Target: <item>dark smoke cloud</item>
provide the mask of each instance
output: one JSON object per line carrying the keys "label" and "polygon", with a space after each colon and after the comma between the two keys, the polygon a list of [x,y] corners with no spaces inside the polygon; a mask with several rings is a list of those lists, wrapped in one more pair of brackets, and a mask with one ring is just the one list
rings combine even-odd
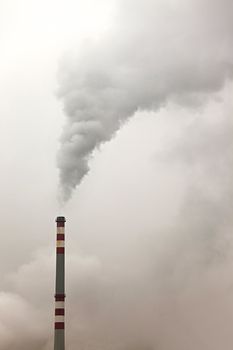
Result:
{"label": "dark smoke cloud", "polygon": [[175,99],[183,104],[197,105],[204,101],[206,94],[220,89],[227,78],[232,78],[232,47],[233,31],[232,18],[233,8],[231,1],[180,1],[127,0],[118,2],[119,10],[115,18],[115,24],[112,29],[101,42],[89,44],[79,50],[78,55],[64,61],[59,74],[60,87],[59,94],[63,101],[67,120],[61,139],[61,146],[58,156],[58,165],[60,173],[60,182],[63,199],[66,200],[88,171],[88,161],[93,150],[101,143],[110,139],[123,122],[138,110],[156,109],[171,99]]}

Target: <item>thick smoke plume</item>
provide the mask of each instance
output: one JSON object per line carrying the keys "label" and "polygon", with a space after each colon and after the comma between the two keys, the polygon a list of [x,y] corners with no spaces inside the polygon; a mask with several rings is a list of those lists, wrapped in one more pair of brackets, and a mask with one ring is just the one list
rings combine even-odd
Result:
{"label": "thick smoke plume", "polygon": [[143,110],[157,109],[171,99],[175,99],[183,104],[198,104],[202,102],[207,94],[220,88],[228,77],[232,77],[233,53],[232,45],[233,37],[233,23],[232,19],[233,7],[232,1],[228,0],[197,0],[181,1],[126,0],[117,2],[119,9],[112,29],[101,42],[89,44],[79,49],[79,53],[70,59],[64,60],[59,76],[60,81],[59,96],[63,99],[67,120],[61,139],[61,145],[58,157],[58,165],[60,173],[60,183],[63,197],[66,201],[88,171],[88,161],[93,150],[101,143],[110,139],[123,122],[135,113],[138,109]]}
{"label": "thick smoke plume", "polygon": [[[71,350],[81,349],[94,350],[231,350],[233,346],[232,330],[233,318],[233,243],[232,234],[233,218],[232,214],[233,200],[233,137],[232,102],[233,86],[231,82],[204,107],[194,110],[170,104],[156,113],[139,113],[126,124],[111,142],[105,145],[92,163],[92,171],[81,189],[73,210],[75,214],[67,219],[66,330],[66,346]],[[53,347],[54,279],[55,258],[51,256],[52,244],[48,251],[35,255],[31,262],[22,265],[13,273],[0,280],[4,291],[0,293],[0,350],[48,350]],[[117,169],[125,170],[117,174]]]}
{"label": "thick smoke plume", "polygon": [[[232,29],[233,21],[232,0],[140,0],[117,0],[119,8],[113,28],[102,42],[86,45],[82,52],[64,61],[60,74],[60,96],[64,100],[67,113],[67,124],[64,130],[62,146],[58,158],[64,197],[68,198],[78,182],[88,169],[88,157],[97,144],[109,139],[124,121],[123,125],[112,140],[104,144],[91,161],[91,172],[83,183],[71,206],[67,208],[66,303],[66,349],[74,350],[233,350],[232,326],[233,322],[233,137]],[[9,196],[4,195],[1,217],[2,239],[1,243],[0,316],[0,350],[51,350],[53,346],[55,250],[54,202],[49,203],[49,191],[39,213],[22,198],[29,198],[23,188],[17,201],[17,188],[8,185],[13,181],[5,181]],[[38,188],[33,199],[38,203]],[[11,161],[11,147],[9,147],[9,161]],[[35,188],[35,181],[28,188]]]}

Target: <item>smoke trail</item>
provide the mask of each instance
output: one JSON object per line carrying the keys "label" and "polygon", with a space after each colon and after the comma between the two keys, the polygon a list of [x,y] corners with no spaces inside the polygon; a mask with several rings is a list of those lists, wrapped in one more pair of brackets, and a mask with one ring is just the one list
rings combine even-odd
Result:
{"label": "smoke trail", "polygon": [[61,145],[57,160],[60,173],[60,183],[63,197],[66,201],[88,171],[88,160],[93,150],[101,143],[110,139],[121,123],[134,114],[137,109],[156,109],[170,99],[175,99],[184,104],[200,104],[208,93],[220,89],[226,78],[232,76],[233,52],[232,46],[233,36],[232,14],[233,6],[231,1],[210,0],[184,2],[180,0],[174,1],[129,0],[118,2],[119,8],[114,27],[100,43],[86,45],[78,55],[63,62],[59,75],[60,86],[59,95],[64,102],[64,107],[67,119],[61,139]]}
{"label": "smoke trail", "polygon": [[[115,139],[97,156],[104,159],[99,169],[99,159],[93,162],[93,171],[86,184],[85,201],[79,196],[75,208],[77,213],[69,223],[69,253],[67,257],[67,329],[66,344],[69,349],[138,350],[231,350],[233,345],[232,334],[233,312],[232,284],[233,254],[232,225],[233,189],[233,138],[232,101],[233,87],[232,83],[203,108],[197,111],[170,104],[156,113],[141,113],[122,129]],[[49,350],[53,345],[54,267],[55,262],[50,247],[34,256],[28,263],[17,267],[14,273],[4,272],[1,284],[6,293],[0,293],[0,350],[30,349]],[[125,170],[119,174],[115,173],[118,168]],[[92,185],[96,191],[93,197]]]}

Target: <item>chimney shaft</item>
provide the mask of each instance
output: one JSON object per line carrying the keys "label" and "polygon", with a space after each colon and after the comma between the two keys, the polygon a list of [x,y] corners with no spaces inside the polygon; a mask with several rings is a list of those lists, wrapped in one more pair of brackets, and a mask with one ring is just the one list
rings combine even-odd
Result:
{"label": "chimney shaft", "polygon": [[55,331],[54,338],[54,350],[65,350],[65,221],[66,223],[65,217],[57,217],[56,221],[57,225],[56,244],[56,274],[55,297],[55,322],[54,326],[55,328],[54,333]]}

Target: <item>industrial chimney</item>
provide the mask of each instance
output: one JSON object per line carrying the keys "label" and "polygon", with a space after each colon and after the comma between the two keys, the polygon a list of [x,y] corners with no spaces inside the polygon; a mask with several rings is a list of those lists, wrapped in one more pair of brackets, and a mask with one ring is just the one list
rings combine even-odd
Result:
{"label": "industrial chimney", "polygon": [[65,221],[66,223],[65,217],[57,217],[56,221],[57,225],[56,248],[56,274],[55,297],[55,325],[54,336],[54,350],[65,350]]}

